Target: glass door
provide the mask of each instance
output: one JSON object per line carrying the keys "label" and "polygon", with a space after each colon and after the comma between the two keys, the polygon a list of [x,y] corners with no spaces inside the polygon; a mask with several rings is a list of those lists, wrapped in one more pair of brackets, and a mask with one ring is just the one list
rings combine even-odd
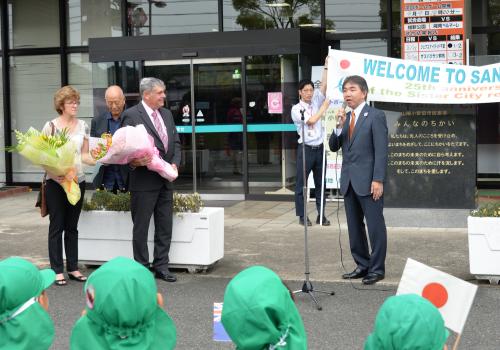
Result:
{"label": "glass door", "polygon": [[199,192],[207,194],[244,194],[243,177],[243,114],[241,76],[241,59],[200,60],[193,60],[193,75],[194,107],[193,112],[196,128],[196,152],[197,156],[195,184]]}
{"label": "glass door", "polygon": [[179,170],[179,178],[176,182],[176,189],[183,191],[196,191],[206,195],[214,195],[213,198],[222,199],[234,197],[244,199],[243,172],[243,120],[241,76],[241,58],[229,58],[227,59],[193,59],[169,61],[146,61],[144,69],[144,76],[157,77],[165,82],[167,93],[167,106],[172,112],[182,145],[182,158]]}

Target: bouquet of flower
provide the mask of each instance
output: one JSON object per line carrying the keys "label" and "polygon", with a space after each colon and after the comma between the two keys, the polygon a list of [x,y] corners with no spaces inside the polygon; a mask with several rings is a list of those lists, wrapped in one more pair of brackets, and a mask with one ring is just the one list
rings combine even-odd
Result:
{"label": "bouquet of flower", "polygon": [[34,164],[42,167],[48,172],[57,176],[64,176],[65,180],[60,183],[66,193],[69,202],[74,205],[78,202],[81,196],[78,180],[76,176],[75,161],[76,149],[74,143],[69,140],[68,134],[66,129],[61,132],[54,135],[47,135],[42,133],[34,128],[30,128],[26,133],[15,131],[15,135],[18,142],[16,146],[8,147],[8,151],[17,152]]}
{"label": "bouquet of flower", "polygon": [[117,130],[112,137],[111,145],[107,150],[106,155],[99,159],[99,162],[105,164],[126,164],[134,159],[152,155],[152,161],[146,166],[149,170],[157,172],[161,176],[165,178],[169,181],[175,180],[178,176],[178,171],[172,167],[172,165],[161,158],[158,150],[155,146],[153,137],[149,135],[144,126],[142,124],[135,126],[129,126],[123,127]]}
{"label": "bouquet of flower", "polygon": [[112,135],[109,133],[103,133],[100,138],[98,138],[95,146],[91,148],[90,153],[92,157],[96,160],[98,160],[104,157],[111,146],[112,144]]}

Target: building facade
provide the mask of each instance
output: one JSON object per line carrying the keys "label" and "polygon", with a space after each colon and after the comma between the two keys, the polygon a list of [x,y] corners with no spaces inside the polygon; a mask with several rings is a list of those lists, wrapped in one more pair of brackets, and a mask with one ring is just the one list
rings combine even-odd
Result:
{"label": "building facade", "polygon": [[[167,87],[167,105],[172,110],[182,143],[182,165],[176,188],[181,191],[197,191],[220,199],[265,198],[292,193],[295,173],[296,132],[290,118],[290,108],[297,100],[296,82],[311,75],[311,66],[322,65],[329,46],[344,50],[401,58],[400,0],[322,0],[300,1],[291,0],[249,1],[219,0],[142,0],[1,0],[0,5],[1,48],[0,149],[13,143],[15,129],[24,131],[30,127],[41,128],[46,121],[56,116],[53,106],[53,94],[61,86],[71,84],[81,92],[80,117],[90,125],[91,118],[105,111],[104,91],[110,84],[118,84],[125,90],[128,106],[139,101],[138,84],[143,76],[154,76],[163,80]],[[470,65],[483,65],[500,62],[500,0],[475,0],[468,2],[466,17],[469,24]],[[481,104],[476,106],[478,165],[478,185],[500,187],[500,128],[500,104]],[[43,172],[17,155],[4,152],[0,155],[0,184],[37,184]],[[268,92],[279,92],[282,96],[282,113],[269,113]]]}

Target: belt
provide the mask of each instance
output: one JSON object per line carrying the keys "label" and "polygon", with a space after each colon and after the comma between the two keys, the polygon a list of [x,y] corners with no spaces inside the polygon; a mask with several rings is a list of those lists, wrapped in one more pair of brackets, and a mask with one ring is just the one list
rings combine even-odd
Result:
{"label": "belt", "polygon": [[317,145],[307,145],[306,143],[305,147],[307,147],[307,148],[315,150],[320,149],[323,147],[323,144]]}

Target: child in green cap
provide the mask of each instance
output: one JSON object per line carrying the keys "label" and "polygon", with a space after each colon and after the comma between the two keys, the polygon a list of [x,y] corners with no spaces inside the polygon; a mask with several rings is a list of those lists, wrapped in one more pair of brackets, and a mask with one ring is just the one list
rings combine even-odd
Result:
{"label": "child in green cap", "polygon": [[18,257],[11,257],[0,261],[0,349],[33,350],[46,350],[51,346],[54,336],[54,326],[52,320],[47,312],[48,306],[48,298],[45,291],[55,280],[55,272],[49,269],[39,270],[30,262]]}
{"label": "child in green cap", "polygon": [[443,318],[438,310],[430,301],[416,294],[401,294],[403,295],[392,296],[387,299],[381,307],[376,317],[374,329],[367,339],[364,348],[366,350],[447,350],[446,341],[449,334],[445,327]]}
{"label": "child in green cap", "polygon": [[117,257],[103,265],[89,276],[84,288],[86,299],[86,308],[73,328],[70,341],[70,350],[90,350],[113,349],[141,350],[174,349],[176,342],[176,330],[173,321],[162,308],[163,300],[157,289],[155,280],[151,272],[142,265],[128,258],[122,257]]}
{"label": "child in green cap", "polygon": [[244,350],[276,349],[293,350],[307,349],[307,339],[302,320],[288,289],[283,283],[279,276],[269,269],[262,266],[253,266],[242,271],[233,278],[228,285],[225,292],[222,314],[222,323],[227,333],[235,344],[237,349]]}

